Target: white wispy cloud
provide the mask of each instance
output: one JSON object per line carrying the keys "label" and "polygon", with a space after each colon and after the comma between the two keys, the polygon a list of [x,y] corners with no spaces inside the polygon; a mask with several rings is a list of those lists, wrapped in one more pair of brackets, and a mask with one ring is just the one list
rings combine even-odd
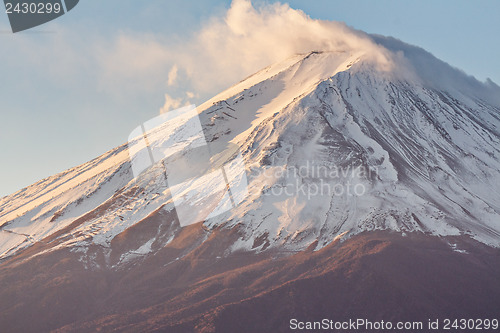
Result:
{"label": "white wispy cloud", "polygon": [[143,89],[166,82],[166,90],[181,80],[185,82],[187,88],[203,94],[214,94],[258,70],[266,66],[298,53],[304,53],[314,50],[355,51],[361,49],[369,51],[381,64],[388,61],[383,49],[378,46],[365,34],[348,27],[344,23],[312,19],[302,11],[291,8],[286,4],[266,4],[255,8],[249,0],[234,0],[225,14],[219,17],[213,17],[186,39],[176,43],[163,42],[161,37],[152,35],[120,36],[110,47],[102,45],[99,50],[99,66],[102,72],[101,82],[104,87],[126,85],[128,80],[135,82]]}
{"label": "white wispy cloud", "polygon": [[378,47],[366,34],[354,30],[339,22],[325,21],[312,19],[302,11],[291,8],[286,4],[274,3],[255,8],[249,0],[234,0],[224,16],[213,18],[190,38],[172,49],[176,50],[172,57],[177,65],[181,68],[191,80],[194,88],[201,91],[225,87],[266,66],[298,53],[304,53],[314,50],[354,51],[359,49],[370,50],[379,57],[381,62],[385,61],[382,48]]}
{"label": "white wispy cloud", "polygon": [[191,99],[195,97],[195,94],[191,92],[186,92],[185,95],[182,95],[178,97],[174,97],[167,94],[164,95],[165,99],[164,105],[161,107],[160,112],[161,114],[181,107],[193,104],[190,100]]}
{"label": "white wispy cloud", "polygon": [[170,86],[174,85],[177,79],[178,72],[178,68],[177,65],[174,65],[169,72],[168,75],[167,85]]}

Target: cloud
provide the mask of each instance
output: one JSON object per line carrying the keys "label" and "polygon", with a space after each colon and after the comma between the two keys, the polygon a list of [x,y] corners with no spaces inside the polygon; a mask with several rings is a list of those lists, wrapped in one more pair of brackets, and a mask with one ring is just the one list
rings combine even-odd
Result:
{"label": "cloud", "polygon": [[165,94],[165,102],[162,108],[160,109],[160,113],[165,113],[169,111],[180,107],[181,105],[182,99],[180,98],[174,98],[167,94]]}
{"label": "cloud", "polygon": [[174,65],[171,69],[168,75],[167,85],[170,86],[174,85],[175,81],[176,81],[178,72],[178,68],[177,65]]}
{"label": "cloud", "polygon": [[287,4],[278,3],[265,5],[255,8],[249,0],[234,0],[226,13],[223,17],[212,18],[202,29],[194,34],[191,39],[176,47],[176,63],[191,79],[196,90],[205,91],[215,86],[219,88],[226,87],[259,70],[264,67],[298,53],[305,53],[315,50],[320,51],[350,51],[365,50],[380,63],[388,62],[383,49],[374,43],[368,35],[348,27],[344,23],[312,19],[302,11],[290,8]]}
{"label": "cloud", "polygon": [[196,95],[190,92],[187,92],[184,97],[182,96],[177,98],[173,97],[168,94],[165,94],[165,100],[164,104],[160,110],[160,114],[162,114],[181,107],[194,104],[190,102],[191,97],[192,99]]}
{"label": "cloud", "polygon": [[[135,80],[142,90],[166,82],[166,89],[183,81],[185,90],[194,90],[204,97],[214,94],[264,67],[298,53],[306,53],[313,50],[334,51],[348,51],[367,50],[380,64],[387,61],[383,48],[376,45],[368,35],[348,27],[344,23],[312,19],[302,11],[290,8],[286,3],[264,4],[256,8],[249,0],[234,0],[228,10],[221,17],[212,17],[197,31],[184,40],[174,43],[162,40],[159,36],[146,35],[130,36],[121,36],[111,48],[107,47],[104,51],[100,65],[104,74],[104,87],[126,80]],[[146,78],[155,78],[144,83]]]}
{"label": "cloud", "polygon": [[172,65],[172,53],[170,49],[155,36],[147,34],[129,35],[120,34],[112,43],[106,40],[100,41],[94,44],[91,54],[98,70],[97,76],[99,88],[103,91],[125,96],[134,93],[141,93],[145,91],[151,91],[160,86],[166,89],[169,76],[169,72]]}

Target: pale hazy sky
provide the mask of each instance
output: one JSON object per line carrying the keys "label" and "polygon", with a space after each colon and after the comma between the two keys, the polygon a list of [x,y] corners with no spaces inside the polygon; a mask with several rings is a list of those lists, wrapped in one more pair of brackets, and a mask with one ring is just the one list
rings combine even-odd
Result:
{"label": "pale hazy sky", "polygon": [[[129,132],[139,124],[155,116],[164,105],[174,106],[188,101],[199,104],[209,97],[282,55],[267,45],[259,45],[259,34],[269,35],[262,23],[277,21],[266,16],[273,1],[253,1],[259,17],[242,16],[236,10],[231,17],[227,16],[231,1],[99,0],[82,0],[71,12],[52,22],[29,31],[11,34],[6,14],[0,14],[0,114],[2,127],[0,133],[0,196],[9,194],[40,179],[85,162],[126,141]],[[290,0],[289,7],[301,10],[313,19],[342,21],[351,27],[371,33],[394,36],[408,43],[422,47],[439,58],[483,81],[488,77],[500,84],[500,45],[498,41],[500,1],[334,1],[320,0],[310,1]],[[258,31],[244,41],[253,52],[232,49],[225,37],[227,20],[240,20],[241,28]],[[286,15],[293,17],[295,11],[288,11]]]}

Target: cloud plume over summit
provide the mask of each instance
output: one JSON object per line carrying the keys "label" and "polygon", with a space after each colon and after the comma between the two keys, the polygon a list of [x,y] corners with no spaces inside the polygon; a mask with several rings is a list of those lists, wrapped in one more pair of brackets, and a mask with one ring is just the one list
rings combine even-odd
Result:
{"label": "cloud plume over summit", "polygon": [[380,57],[379,61],[385,61],[382,48],[377,45],[365,34],[348,27],[344,23],[312,19],[302,11],[291,8],[286,4],[275,3],[254,7],[249,0],[234,0],[224,16],[212,18],[188,40],[182,42],[174,48],[176,53],[171,54],[171,61],[193,81],[194,88],[204,91],[211,89],[215,85],[222,88],[268,65],[284,59],[294,54],[315,51],[354,51],[365,50]]}

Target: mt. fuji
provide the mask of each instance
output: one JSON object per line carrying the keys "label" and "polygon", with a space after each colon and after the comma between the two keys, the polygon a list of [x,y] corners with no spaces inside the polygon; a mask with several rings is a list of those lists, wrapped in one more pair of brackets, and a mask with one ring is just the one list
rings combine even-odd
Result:
{"label": "mt. fuji", "polygon": [[[249,179],[249,194],[245,201],[231,212],[204,222],[207,228],[239,226],[244,235],[230,247],[251,250],[255,239],[261,239],[263,244],[303,250],[316,240],[321,248],[340,235],[350,235],[369,230],[388,229],[404,232],[420,231],[437,235],[466,235],[493,246],[500,246],[500,193],[496,186],[500,181],[500,112],[498,100],[500,89],[492,83],[483,84],[437,60],[422,50],[388,38],[374,37],[381,50],[379,55],[361,52],[327,51],[298,55],[264,69],[198,107],[206,138],[211,144],[234,142],[242,151]],[[108,247],[115,236],[151,215],[174,211],[169,190],[161,181],[161,168],[154,166],[138,179],[132,180],[127,146],[123,145],[85,164],[44,180],[3,199],[0,203],[2,224],[2,256],[7,256],[57,233],[57,248],[86,249],[90,243]],[[151,246],[163,232],[159,231],[157,236],[140,245],[140,252],[153,250]],[[308,168],[304,178],[297,171]],[[323,194],[319,186],[320,177],[323,185]],[[357,195],[351,193],[356,185]]]}
{"label": "mt. fuji", "polygon": [[[388,37],[365,35],[370,46],[332,50],[314,50],[306,54],[298,54],[255,73],[197,108],[206,141],[223,155],[228,144],[236,145],[243,161],[248,193],[234,208],[183,228],[176,217],[175,195],[166,184],[163,164],[158,161],[135,179],[131,167],[130,142],[116,148],[91,161],[38,182],[0,200],[0,225],[1,285],[15,287],[2,289],[1,325],[15,329],[34,330],[36,323],[50,329],[91,331],[101,326],[117,329],[158,329],[211,331],[210,327],[224,331],[236,327],[229,318],[231,313],[249,313],[288,292],[300,294],[316,279],[320,285],[328,276],[337,282],[344,275],[374,288],[378,287],[377,272],[366,255],[382,262],[411,260],[413,251],[420,267],[433,267],[444,276],[474,267],[468,278],[481,280],[486,289],[463,296],[471,301],[465,309],[485,309],[492,305],[481,297],[500,292],[497,282],[500,240],[500,106],[500,88],[491,81],[483,83],[450,66],[421,49]],[[34,323],[23,323],[13,320],[22,314],[18,304],[31,304],[26,312],[38,314],[41,305],[55,306],[63,313],[58,318],[35,315]],[[150,130],[151,146],[159,145],[175,134],[160,127]],[[422,315],[432,308],[454,303],[451,298],[428,307],[429,299],[421,296],[414,302]],[[73,296],[85,299],[70,310],[64,308]],[[203,201],[188,202],[192,210],[204,210]],[[365,290],[350,289],[353,298],[368,294]],[[215,181],[208,176],[199,186],[208,188]],[[390,279],[412,275],[398,270]],[[440,272],[438,258],[450,263]],[[34,281],[25,274],[33,270],[39,273]],[[398,308],[398,301],[393,299],[388,307]],[[355,311],[362,300],[350,304]],[[273,263],[280,262],[280,268],[273,271]],[[80,287],[89,292],[82,296]]]}

